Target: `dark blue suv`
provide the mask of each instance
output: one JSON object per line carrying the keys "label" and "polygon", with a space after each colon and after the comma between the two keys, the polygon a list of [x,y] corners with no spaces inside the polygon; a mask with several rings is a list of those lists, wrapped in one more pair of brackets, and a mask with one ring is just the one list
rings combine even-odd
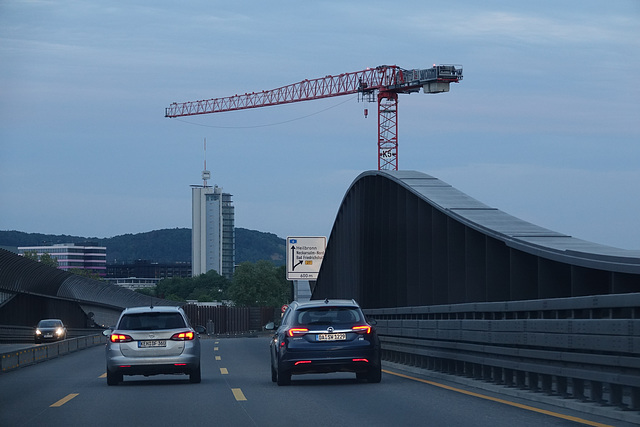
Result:
{"label": "dark blue suv", "polygon": [[359,379],[374,383],[381,382],[381,365],[380,342],[375,331],[375,322],[368,323],[359,306],[354,300],[326,300],[322,301],[292,302],[283,315],[281,325],[276,331],[270,345],[272,381],[284,386],[290,383],[292,375],[313,373],[354,372]]}

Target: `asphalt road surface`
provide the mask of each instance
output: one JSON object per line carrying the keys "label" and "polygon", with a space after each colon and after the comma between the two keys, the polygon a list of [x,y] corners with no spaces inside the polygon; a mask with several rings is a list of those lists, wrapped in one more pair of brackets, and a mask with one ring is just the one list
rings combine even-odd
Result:
{"label": "asphalt road surface", "polygon": [[268,337],[202,339],[202,383],[190,384],[186,375],[141,377],[125,377],[124,383],[110,387],[106,385],[104,351],[101,345],[41,363],[0,374],[0,426],[293,426],[461,426],[522,427],[596,425],[623,425],[609,420],[521,401],[428,378],[428,374],[420,378],[385,367],[381,384],[357,382],[353,373],[293,376],[291,386],[279,387],[270,380]]}

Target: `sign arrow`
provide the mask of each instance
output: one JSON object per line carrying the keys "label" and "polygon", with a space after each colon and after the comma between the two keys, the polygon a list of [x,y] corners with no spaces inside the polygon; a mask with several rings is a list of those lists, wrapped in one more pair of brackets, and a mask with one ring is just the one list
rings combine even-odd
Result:
{"label": "sign arrow", "polygon": [[301,259],[297,264],[293,264],[295,260],[295,246],[292,246],[291,249],[292,268],[292,272],[298,265],[302,264],[303,261]]}

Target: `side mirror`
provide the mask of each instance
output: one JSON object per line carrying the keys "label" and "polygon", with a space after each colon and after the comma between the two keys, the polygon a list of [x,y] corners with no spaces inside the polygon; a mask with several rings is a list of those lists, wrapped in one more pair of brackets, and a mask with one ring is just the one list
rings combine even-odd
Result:
{"label": "side mirror", "polygon": [[112,331],[111,329],[105,329],[107,330],[103,330],[102,333],[105,337],[109,337],[111,335]]}
{"label": "side mirror", "polygon": [[264,328],[266,329],[264,330],[273,330],[275,329],[275,325],[274,322],[270,322],[266,324]]}
{"label": "side mirror", "polygon": [[368,323],[372,326],[376,326],[377,325],[377,321],[374,319],[368,319]]}
{"label": "side mirror", "polygon": [[205,327],[201,325],[197,325],[195,328],[195,331],[199,334],[206,334],[207,332]]}

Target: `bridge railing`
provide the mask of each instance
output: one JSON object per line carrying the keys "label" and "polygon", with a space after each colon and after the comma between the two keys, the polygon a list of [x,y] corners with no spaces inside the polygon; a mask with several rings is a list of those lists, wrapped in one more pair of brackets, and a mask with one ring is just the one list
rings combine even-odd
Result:
{"label": "bridge railing", "polygon": [[377,321],[377,330],[381,340],[383,359],[419,368],[464,376],[544,393],[617,406],[629,410],[640,411],[640,293],[556,299],[374,309],[365,310],[366,316]]}

